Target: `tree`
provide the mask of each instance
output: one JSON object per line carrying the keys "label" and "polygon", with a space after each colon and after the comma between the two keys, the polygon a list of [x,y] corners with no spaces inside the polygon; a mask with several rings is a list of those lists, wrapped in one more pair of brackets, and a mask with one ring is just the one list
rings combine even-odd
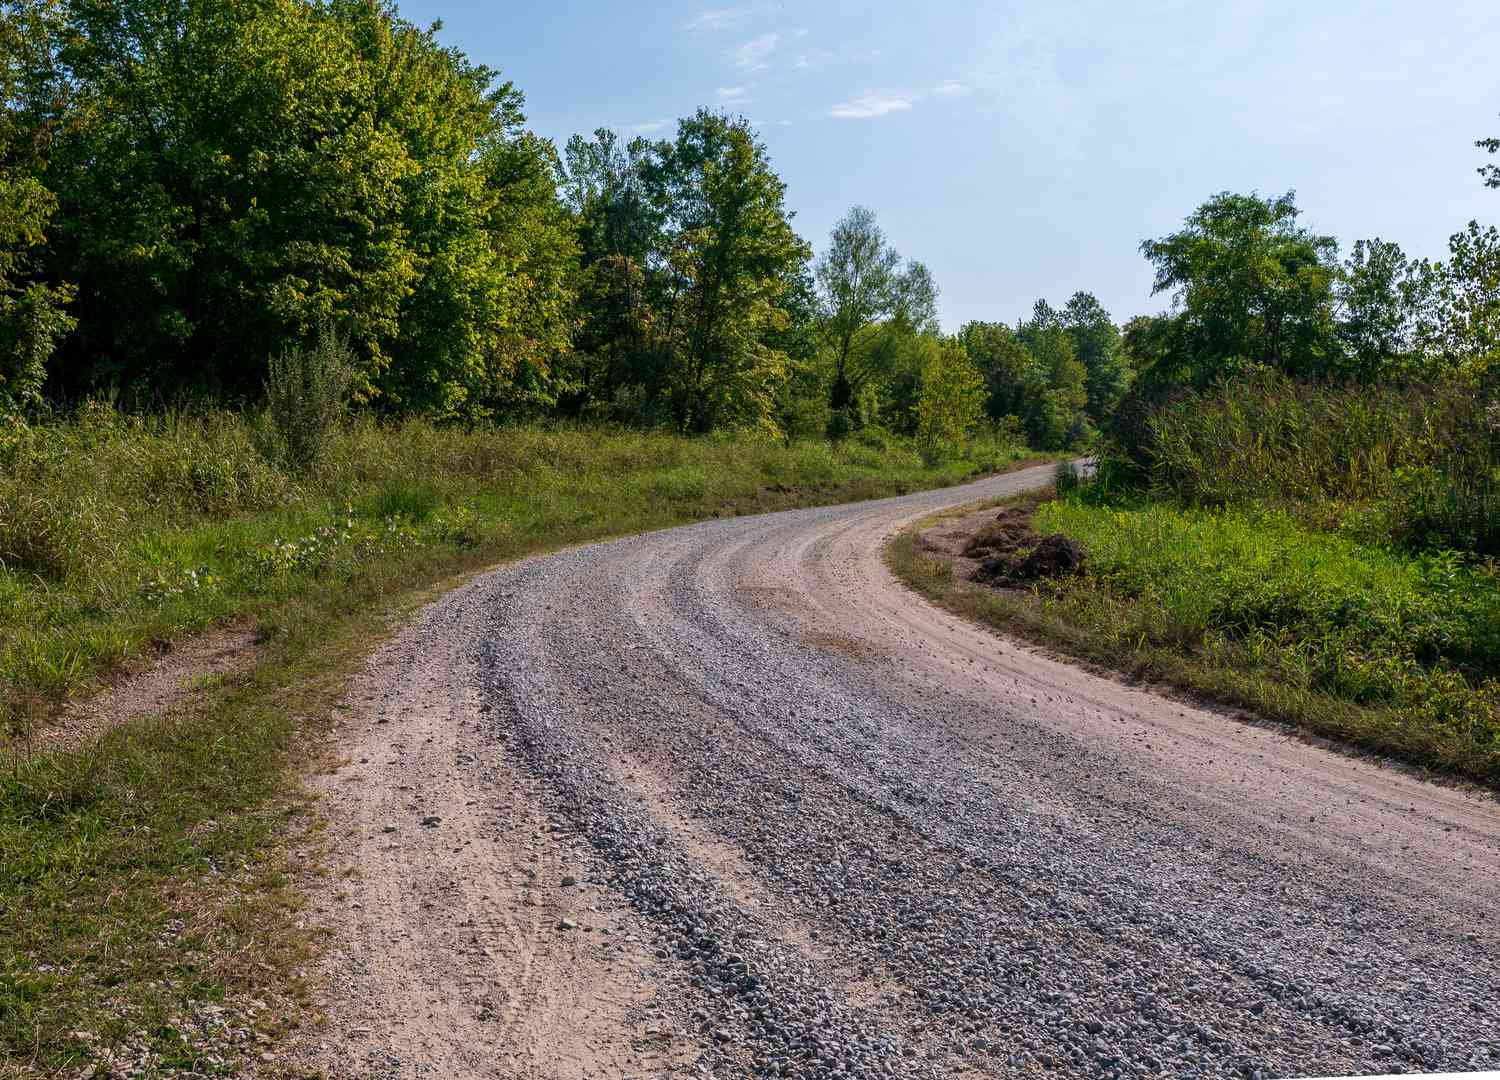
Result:
{"label": "tree", "polygon": [[1054,309],[1044,301],[1037,301],[1032,321],[1022,324],[1018,337],[1033,357],[1035,380],[1022,417],[1031,445],[1039,449],[1057,450],[1076,444],[1086,437],[1088,430],[1085,408],[1087,404],[1087,370],[1077,357],[1072,338]]}
{"label": "tree", "polygon": [[1273,199],[1223,193],[1209,200],[1188,218],[1183,229],[1162,239],[1144,241],[1140,250],[1157,269],[1153,292],[1171,292],[1183,322],[1173,344],[1186,352],[1172,361],[1192,385],[1200,386],[1247,363],[1258,363],[1305,375],[1325,374],[1336,354],[1331,315],[1336,245],[1331,237],[1314,235],[1296,224],[1298,213],[1293,192]]}
{"label": "tree", "polygon": [[683,431],[705,431],[718,426],[751,426],[774,432],[773,410],[777,388],[787,375],[785,354],[768,343],[769,337],[789,324],[784,303],[811,251],[792,229],[784,203],[785,185],[771,168],[766,150],[745,121],[701,109],[680,124],[676,140],[656,147],[652,177],[662,221],[666,312],[662,335],[676,358],[670,369],[670,394],[675,424]]}
{"label": "tree", "polygon": [[1131,377],[1130,367],[1121,346],[1120,333],[1109,314],[1092,293],[1079,291],[1069,299],[1060,316],[1061,324],[1073,341],[1075,354],[1086,370],[1087,412],[1095,423],[1101,422],[1113,412],[1128,389]]}
{"label": "tree", "polygon": [[659,304],[661,222],[659,209],[648,188],[654,145],[640,137],[623,144],[614,132],[599,128],[591,141],[575,135],[566,145],[560,170],[560,195],[574,220],[579,249],[578,320],[570,356],[570,373],[565,390],[569,412],[605,416],[652,426],[666,420],[656,409],[663,392],[665,359],[652,342],[653,313]]}
{"label": "tree", "polygon": [[823,305],[826,330],[832,353],[832,375],[830,387],[830,408],[836,412],[849,409],[862,384],[874,374],[874,367],[868,361],[872,327],[894,315],[902,299],[899,253],[888,244],[872,210],[856,205],[836,224],[830,236],[828,248],[817,263],[815,273]]}
{"label": "tree", "polygon": [[338,325],[360,357],[355,389],[391,408],[477,416],[507,405],[516,387],[534,378],[567,338],[572,254],[565,221],[555,199],[551,147],[524,131],[520,92],[397,15],[381,0],[136,1],[74,0],[37,67],[68,90],[68,113],[51,144],[46,177],[58,200],[45,267],[53,279],[77,282],[79,331],[66,342],[59,371],[72,390],[109,382],[145,384],[158,394],[197,387],[231,395],[256,393],[269,355],[329,322]]}
{"label": "tree", "polygon": [[47,149],[53,133],[62,90],[49,71],[50,42],[58,16],[52,5],[12,3],[0,8],[0,155],[0,411],[32,409],[41,405],[48,361],[60,339],[76,324],[66,309],[74,294],[70,283],[37,280],[38,264],[57,205],[55,194],[44,185]]}
{"label": "tree", "polygon": [[1408,259],[1397,244],[1376,239],[1357,241],[1342,267],[1334,289],[1336,335],[1342,350],[1338,370],[1366,383],[1398,371],[1413,371],[1425,368],[1428,358],[1421,327],[1432,318],[1435,282],[1429,265]]}
{"label": "tree", "polygon": [[962,326],[956,338],[987,381],[986,413],[993,420],[1000,421],[1007,417],[1021,418],[1028,413],[1030,401],[1045,388],[1045,380],[1035,358],[1010,327],[1003,323],[973,321]]}
{"label": "tree", "polygon": [[1493,226],[1485,227],[1471,221],[1465,230],[1451,236],[1449,260],[1436,271],[1437,311],[1435,325],[1429,329],[1436,346],[1447,363],[1472,372],[1486,372],[1500,365],[1500,230]]}
{"label": "tree", "polygon": [[960,343],[951,339],[934,345],[928,351],[921,372],[921,387],[916,406],[916,434],[928,458],[936,457],[945,446],[961,443],[984,415],[985,377],[973,363]]}

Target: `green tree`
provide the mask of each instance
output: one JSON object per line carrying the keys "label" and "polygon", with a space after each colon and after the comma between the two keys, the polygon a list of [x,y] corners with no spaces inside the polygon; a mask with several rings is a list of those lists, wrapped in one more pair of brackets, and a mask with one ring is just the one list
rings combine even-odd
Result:
{"label": "green tree", "polygon": [[80,331],[66,343],[68,377],[79,386],[104,382],[144,383],[159,391],[202,385],[232,394],[256,392],[271,354],[327,321],[339,325],[360,358],[355,389],[394,408],[474,416],[504,406],[519,385],[567,341],[572,240],[554,194],[551,148],[523,131],[520,94],[511,87],[376,0],[258,0],[247,4],[222,0],[74,0],[49,54],[69,91],[69,115],[53,142],[46,178],[59,198],[47,264],[54,277],[77,282]]}
{"label": "green tree", "polygon": [[1060,313],[1044,300],[1037,300],[1031,319],[1020,324],[1017,336],[1033,358],[1034,372],[1022,419],[1032,445],[1040,449],[1060,449],[1082,442],[1090,432],[1087,416],[1087,370],[1078,357],[1074,340]]}
{"label": "green tree", "polygon": [[564,148],[559,191],[575,222],[580,255],[578,322],[571,353],[567,409],[573,413],[600,416],[651,426],[666,422],[665,385],[670,356],[657,346],[653,333],[655,315],[663,303],[664,279],[661,267],[662,207],[650,188],[656,146],[641,137],[625,143],[609,129],[598,129],[590,141],[575,135]]}
{"label": "green tree", "polygon": [[1172,345],[1183,352],[1157,368],[1160,376],[1168,365],[1197,387],[1251,362],[1305,375],[1325,374],[1338,359],[1332,323],[1332,288],[1336,273],[1336,244],[1331,237],[1315,235],[1298,226],[1294,193],[1270,199],[1225,193],[1210,199],[1189,216],[1183,229],[1162,239],[1144,241],[1140,249],[1156,268],[1154,292],[1171,292],[1183,323]]}
{"label": "green tree", "polygon": [[767,151],[746,122],[702,109],[680,123],[676,141],[658,144],[652,178],[663,224],[664,308],[659,333],[672,354],[669,391],[675,423],[683,431],[704,431],[724,426],[756,427],[773,432],[776,391],[787,376],[787,357],[770,339],[790,323],[785,301],[811,251],[792,229],[784,203],[785,186],[770,166]]}
{"label": "green tree", "polygon": [[848,410],[864,383],[876,375],[874,327],[893,316],[900,302],[900,254],[888,244],[872,210],[856,205],[834,226],[827,249],[817,262],[815,273],[823,305],[825,327],[831,352],[830,408],[836,413]]}
{"label": "green tree", "polygon": [[12,3],[0,8],[0,94],[4,97],[0,118],[0,411],[35,408],[41,404],[48,362],[58,341],[75,325],[66,308],[73,295],[72,285],[38,280],[37,266],[56,207],[56,198],[43,182],[47,149],[55,126],[61,88],[49,71],[50,43],[57,18],[56,9],[47,3]]}
{"label": "green tree", "polygon": [[1397,244],[1376,239],[1357,241],[1342,267],[1334,289],[1336,331],[1342,354],[1338,364],[1339,371],[1367,383],[1395,373],[1420,371],[1427,366],[1429,358],[1421,327],[1432,320],[1436,281],[1428,264],[1408,259]]}
{"label": "green tree", "polygon": [[961,328],[957,336],[970,358],[985,376],[987,387],[986,411],[991,420],[1000,421],[1007,417],[1021,418],[1028,414],[1033,400],[1045,389],[1045,377],[1034,357],[1009,326],[1002,323],[972,321]]}
{"label": "green tree", "polygon": [[1060,316],[1061,323],[1073,341],[1075,354],[1086,370],[1087,413],[1096,424],[1113,413],[1129,387],[1132,373],[1121,344],[1120,331],[1093,293],[1079,291],[1069,299]]}
{"label": "green tree", "polygon": [[1474,373],[1488,372],[1500,365],[1500,230],[1493,226],[1485,227],[1471,221],[1467,227],[1450,238],[1449,260],[1435,270],[1436,313],[1427,330],[1433,344],[1447,364]]}
{"label": "green tree", "polygon": [[984,415],[986,378],[970,359],[960,342],[951,339],[940,343],[934,342],[927,351],[921,373],[921,386],[916,405],[916,433],[924,453],[930,458],[936,458],[945,448],[962,443]]}
{"label": "green tree", "polygon": [[927,266],[917,261],[902,262],[900,254],[889,245],[870,208],[855,206],[834,226],[827,249],[817,262],[815,273],[821,299],[830,366],[829,407],[845,427],[861,410],[855,408],[857,401],[879,391],[884,383],[897,379],[909,390],[914,390],[920,364],[910,365],[919,336],[937,333],[937,286]]}

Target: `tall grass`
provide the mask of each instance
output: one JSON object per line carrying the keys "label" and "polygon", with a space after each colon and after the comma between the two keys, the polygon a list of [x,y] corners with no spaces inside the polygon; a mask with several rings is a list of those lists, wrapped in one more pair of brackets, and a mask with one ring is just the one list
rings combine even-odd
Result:
{"label": "tall grass", "polygon": [[94,402],[61,423],[0,428],[0,696],[11,729],[25,724],[147,646],[244,613],[252,615],[316,582],[348,576],[373,562],[399,560],[413,550],[482,547],[501,557],[555,543],[761,508],[886,494],[952,482],[1006,465],[1021,450],[994,441],[975,445],[965,458],[930,467],[908,442],[878,447],[729,437],[701,439],[601,428],[450,428],[419,421],[390,425],[367,419],[331,425],[314,455],[289,459],[264,451],[264,419],[213,410],[135,417]]}
{"label": "tall grass", "polygon": [[1500,408],[1491,390],[1458,380],[1425,387],[1310,385],[1265,370],[1165,405],[1145,424],[1149,482],[1157,493],[1195,506],[1272,505],[1286,508],[1314,524],[1339,525],[1418,549],[1448,548],[1486,555],[1500,554]]}
{"label": "tall grass", "polygon": [[1158,503],[1122,509],[1094,506],[1078,499],[1060,499],[1039,508],[1036,527],[1082,540],[1089,551],[1092,578],[1061,587],[1049,601],[1080,620],[1111,627],[1124,641],[1176,651],[1204,665],[1235,670],[1372,711],[1341,714],[1338,737],[1429,765],[1439,765],[1492,783],[1500,781],[1500,592],[1491,567],[1467,565],[1453,554],[1412,555],[1313,529],[1280,510],[1184,509]]}

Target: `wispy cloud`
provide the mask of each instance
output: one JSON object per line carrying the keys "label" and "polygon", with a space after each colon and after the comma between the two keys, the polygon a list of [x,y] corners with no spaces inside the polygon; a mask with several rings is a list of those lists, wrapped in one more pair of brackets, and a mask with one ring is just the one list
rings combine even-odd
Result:
{"label": "wispy cloud", "polygon": [[769,2],[758,4],[733,7],[706,8],[683,24],[681,28],[685,31],[696,33],[722,31],[734,28],[753,15],[774,13],[780,9],[780,3]]}
{"label": "wispy cloud", "polygon": [[629,125],[631,131],[638,134],[652,134],[668,129],[673,123],[670,119],[658,119]]}
{"label": "wispy cloud", "polygon": [[839,119],[869,119],[909,110],[925,100],[936,98],[953,98],[973,93],[975,88],[970,83],[948,79],[927,88],[918,90],[897,90],[867,91],[863,94],[838,103],[831,107],[828,116]]}
{"label": "wispy cloud", "polygon": [[737,68],[747,71],[763,70],[769,66],[769,60],[782,43],[783,35],[778,32],[768,32],[746,41],[731,53],[731,59]]}
{"label": "wispy cloud", "polygon": [[831,50],[823,48],[813,48],[804,51],[798,55],[793,63],[793,67],[798,70],[812,70],[824,67],[837,58],[837,54]]}
{"label": "wispy cloud", "polygon": [[836,104],[828,111],[831,117],[839,119],[864,119],[873,118],[911,109],[914,103],[912,95],[889,92],[868,92],[861,95]]}
{"label": "wispy cloud", "polygon": [[751,95],[754,86],[732,86],[730,87],[719,87],[716,91],[716,96],[720,103],[726,105],[740,105],[750,103],[755,100]]}

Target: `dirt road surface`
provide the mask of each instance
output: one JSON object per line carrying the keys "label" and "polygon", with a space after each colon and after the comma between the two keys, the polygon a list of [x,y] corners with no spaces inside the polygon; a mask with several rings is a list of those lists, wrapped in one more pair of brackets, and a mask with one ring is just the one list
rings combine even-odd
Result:
{"label": "dirt road surface", "polygon": [[711,522],[531,559],[489,572],[431,606],[373,662],[350,699],[338,768],[319,778],[339,859],[313,910],[335,933],[323,972],[329,1022],[289,1063],[335,1076],[560,1078],[615,1077],[1276,1076],[1500,1067],[1500,809],[1496,803],[1082,672],[936,610],[894,582],[880,555],[892,532],[922,514],[1047,482],[1040,467],[956,488],[870,503]]}

